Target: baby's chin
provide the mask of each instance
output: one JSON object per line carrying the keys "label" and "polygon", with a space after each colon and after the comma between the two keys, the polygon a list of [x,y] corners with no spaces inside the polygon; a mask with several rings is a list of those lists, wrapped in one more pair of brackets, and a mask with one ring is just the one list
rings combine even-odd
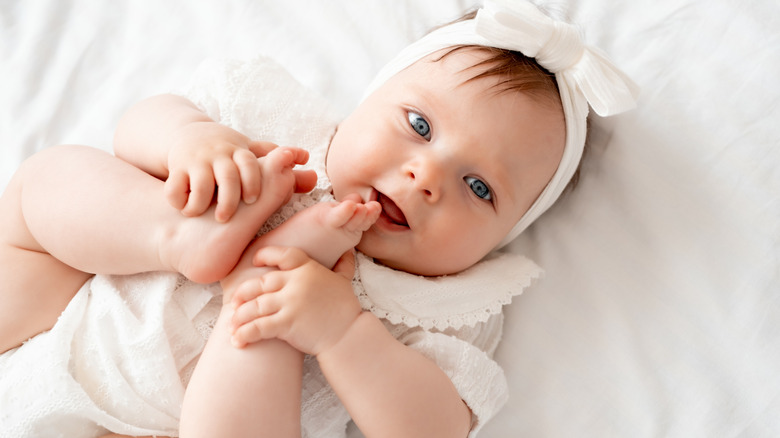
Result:
{"label": "baby's chin", "polygon": [[400,271],[406,272],[411,274],[429,277],[435,277],[447,275],[452,275],[462,271],[473,265],[473,263],[461,268],[455,268],[451,266],[441,266],[429,263],[425,261],[410,257],[406,257],[400,260],[386,257],[380,255],[372,252],[370,246],[358,244],[355,248],[368,257],[372,258],[375,263]]}
{"label": "baby's chin", "polygon": [[485,244],[483,248],[473,248],[469,251],[459,250],[452,247],[441,248],[437,251],[433,251],[429,244],[426,248],[420,248],[414,245],[405,245],[403,240],[397,237],[389,238],[374,233],[370,229],[364,233],[356,249],[377,263],[393,269],[417,275],[432,277],[457,274],[475,265],[493,250],[486,246],[489,242]]}
{"label": "baby's chin", "polygon": [[419,275],[424,275],[413,271],[415,271],[412,266],[408,266],[408,260],[406,264],[402,261],[389,258],[377,251],[375,251],[371,244],[364,239],[360,241],[355,248],[367,257],[372,258],[375,263],[397,270],[411,273]]}

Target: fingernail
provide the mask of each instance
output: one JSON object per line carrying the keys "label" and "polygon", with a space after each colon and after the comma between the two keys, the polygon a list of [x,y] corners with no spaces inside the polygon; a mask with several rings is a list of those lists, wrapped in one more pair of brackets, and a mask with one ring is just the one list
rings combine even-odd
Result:
{"label": "fingernail", "polygon": [[252,197],[247,198],[245,202],[248,204],[252,204],[257,201],[257,197],[256,196],[252,196]]}

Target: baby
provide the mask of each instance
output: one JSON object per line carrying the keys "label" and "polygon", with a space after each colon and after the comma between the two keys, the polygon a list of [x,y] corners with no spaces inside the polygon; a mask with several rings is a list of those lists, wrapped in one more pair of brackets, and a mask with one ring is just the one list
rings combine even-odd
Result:
{"label": "baby", "polygon": [[[476,78],[497,62],[480,49],[466,47],[452,51],[435,51],[387,80],[340,124],[327,150],[326,170],[336,200],[357,193],[363,201],[382,205],[380,217],[362,236],[356,249],[387,267],[423,276],[452,275],[471,267],[498,246],[548,183],[560,160],[565,140],[565,123],[552,78],[527,61],[527,69],[545,85],[537,98],[501,89],[501,75]],[[373,313],[362,313],[349,281],[309,263],[303,254],[261,246],[260,252],[249,251],[259,264],[276,266],[281,273],[247,281],[236,287],[235,336],[239,344],[277,338],[300,351],[316,357],[323,374],[366,436],[467,436],[472,420],[470,411],[440,367],[396,341]],[[218,347],[220,353],[211,354],[210,347],[227,343],[212,335],[188,388],[182,413],[181,436],[240,435],[272,430],[280,415],[265,419],[268,408],[257,407],[257,394],[275,392],[274,407],[297,407],[299,391],[289,391],[300,374],[295,356],[283,367],[278,350],[273,356],[273,365],[260,360],[263,369],[281,368],[273,374],[273,383],[284,382],[285,391],[273,391],[257,377],[214,380],[213,375],[251,375],[251,366],[237,358],[241,353]],[[245,430],[232,414],[224,418],[210,414],[229,405],[246,415]],[[297,431],[283,431],[272,436],[296,435]],[[218,320],[217,336],[224,337]]]}
{"label": "baby", "polygon": [[[51,325],[73,295],[94,273],[125,274],[156,270],[178,271],[196,282],[222,280],[225,296],[214,331],[186,391],[180,435],[256,435],[283,436],[344,431],[341,410],[327,408],[310,424],[301,416],[301,404],[328,394],[300,380],[302,374],[330,386],[366,436],[464,436],[475,432],[500,408],[502,377],[488,356],[500,336],[500,322],[484,311],[467,330],[452,321],[496,304],[467,289],[505,273],[520,260],[484,259],[518,234],[557,200],[577,169],[584,144],[588,102],[603,116],[629,108],[634,86],[595,51],[583,45],[573,29],[546,17],[530,4],[489,2],[475,15],[436,30],[402,52],[378,77],[361,104],[320,147],[310,150],[312,166],[320,166],[316,183],[311,172],[292,170],[307,160],[307,152],[253,141],[213,119],[241,128],[241,118],[224,117],[230,106],[191,103],[179,97],[163,96],[138,105],[123,119],[114,142],[120,159],[81,147],[56,148],[33,157],[17,173],[2,198],[2,267],[10,280],[3,288],[3,351]],[[315,187],[312,197],[339,201],[309,208],[249,245],[257,229],[295,190],[305,192]],[[404,309],[403,294],[454,288],[452,305],[434,314]],[[355,281],[349,253],[330,271],[341,254],[356,244],[360,253]],[[248,79],[260,68],[251,63],[224,70]],[[316,359],[320,375],[314,372],[302,353]],[[478,303],[454,302],[465,296]],[[334,425],[321,426],[330,415]]]}

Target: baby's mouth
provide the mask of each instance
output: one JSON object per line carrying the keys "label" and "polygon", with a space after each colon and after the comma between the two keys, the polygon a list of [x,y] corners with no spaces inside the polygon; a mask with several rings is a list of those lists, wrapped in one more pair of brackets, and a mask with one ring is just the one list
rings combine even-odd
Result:
{"label": "baby's mouth", "polygon": [[382,208],[381,216],[388,220],[390,222],[396,225],[408,228],[409,226],[402,210],[391,199],[380,192],[377,192],[377,200],[380,204]]}

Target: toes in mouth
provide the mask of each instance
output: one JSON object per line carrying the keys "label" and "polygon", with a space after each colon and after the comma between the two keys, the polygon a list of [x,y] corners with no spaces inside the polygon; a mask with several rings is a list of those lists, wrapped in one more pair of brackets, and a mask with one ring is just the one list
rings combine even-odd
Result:
{"label": "toes in mouth", "polygon": [[407,227],[409,226],[405,216],[403,212],[392,199],[383,194],[378,192],[377,200],[380,204],[382,208],[382,215],[392,223],[400,226]]}

